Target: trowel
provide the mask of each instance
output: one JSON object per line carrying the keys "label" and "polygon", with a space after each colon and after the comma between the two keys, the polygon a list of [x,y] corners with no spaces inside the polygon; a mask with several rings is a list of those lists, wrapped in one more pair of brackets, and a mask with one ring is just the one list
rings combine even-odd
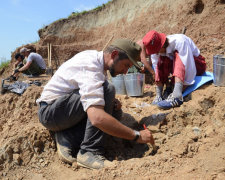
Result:
{"label": "trowel", "polygon": [[[159,147],[155,145],[154,138],[153,140],[153,144],[151,144],[151,145],[153,149],[151,153],[149,154],[151,155],[155,155],[156,154],[158,149],[159,149]],[[148,129],[144,123],[143,125],[144,129]]]}

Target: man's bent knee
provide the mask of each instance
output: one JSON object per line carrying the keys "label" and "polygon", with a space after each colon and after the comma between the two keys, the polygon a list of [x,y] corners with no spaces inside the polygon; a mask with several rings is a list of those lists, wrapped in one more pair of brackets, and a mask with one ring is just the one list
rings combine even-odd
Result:
{"label": "man's bent knee", "polygon": [[113,84],[108,82],[107,80],[103,85],[104,89],[104,94],[110,94],[114,96],[115,96],[116,93],[115,88]]}

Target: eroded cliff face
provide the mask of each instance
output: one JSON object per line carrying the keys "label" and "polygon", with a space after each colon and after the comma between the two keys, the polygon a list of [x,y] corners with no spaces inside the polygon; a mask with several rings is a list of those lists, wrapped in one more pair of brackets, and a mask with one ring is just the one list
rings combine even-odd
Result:
{"label": "eroded cliff face", "polygon": [[104,6],[101,10],[95,11],[91,11],[85,14],[66,19],[59,20],[39,30],[40,41],[35,46],[38,52],[47,60],[47,43],[52,43],[53,47],[52,52],[52,59],[54,68],[57,68],[60,60],[60,64],[73,56],[78,52],[88,49],[94,49],[101,50],[113,35],[114,39],[123,37],[125,38],[129,38],[136,41],[144,36],[148,31],[153,29],[168,34],[181,33],[183,27],[187,27],[186,35],[192,38],[197,45],[201,49],[201,53],[206,57],[209,69],[212,70],[212,54],[224,53],[225,45],[224,47],[225,33],[224,27],[225,19],[224,15],[225,5],[225,0],[159,0],[113,0],[112,2]]}

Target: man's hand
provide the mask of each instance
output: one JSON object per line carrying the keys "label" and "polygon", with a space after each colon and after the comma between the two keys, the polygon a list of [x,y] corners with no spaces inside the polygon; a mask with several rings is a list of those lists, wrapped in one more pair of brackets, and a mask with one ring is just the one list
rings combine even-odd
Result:
{"label": "man's hand", "polygon": [[117,99],[115,99],[114,102],[114,110],[118,111],[119,110],[120,110],[122,106],[119,100]]}
{"label": "man's hand", "polygon": [[155,80],[155,72],[153,71],[149,73],[153,74],[152,75],[153,80]]}
{"label": "man's hand", "polygon": [[140,136],[138,140],[136,141],[139,143],[149,143],[154,144],[154,139],[151,132],[147,129],[143,130],[140,131]]}
{"label": "man's hand", "polygon": [[107,134],[117,137],[129,140],[133,140],[135,137],[134,131],[130,128],[124,125],[117,120],[109,114],[104,111],[104,107],[102,106],[90,106],[87,110],[87,114],[93,126],[97,127],[98,128]]}
{"label": "man's hand", "polygon": [[143,73],[145,73],[146,70],[145,67],[141,67],[141,68],[140,72]]}
{"label": "man's hand", "polygon": [[20,72],[19,69],[15,69],[14,72],[15,75],[16,73]]}

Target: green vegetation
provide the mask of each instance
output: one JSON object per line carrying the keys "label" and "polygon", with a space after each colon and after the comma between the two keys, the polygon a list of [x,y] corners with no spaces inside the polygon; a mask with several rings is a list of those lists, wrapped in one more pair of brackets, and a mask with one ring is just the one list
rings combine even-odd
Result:
{"label": "green vegetation", "polygon": [[81,15],[86,14],[88,11],[85,10],[81,12],[75,11],[77,12],[72,12],[72,14],[67,18],[69,18]]}
{"label": "green vegetation", "polygon": [[106,5],[112,2],[112,1],[113,0],[109,1],[106,3],[96,7],[96,8],[93,9],[88,11],[85,10],[81,12],[75,11],[77,12],[72,12],[71,16],[70,14],[68,18],[69,18],[81,15],[85,14],[92,11],[93,12],[94,11],[98,11],[105,7]]}
{"label": "green vegetation", "polygon": [[4,61],[0,62],[0,70],[4,68],[9,66],[10,60],[6,61]]}

